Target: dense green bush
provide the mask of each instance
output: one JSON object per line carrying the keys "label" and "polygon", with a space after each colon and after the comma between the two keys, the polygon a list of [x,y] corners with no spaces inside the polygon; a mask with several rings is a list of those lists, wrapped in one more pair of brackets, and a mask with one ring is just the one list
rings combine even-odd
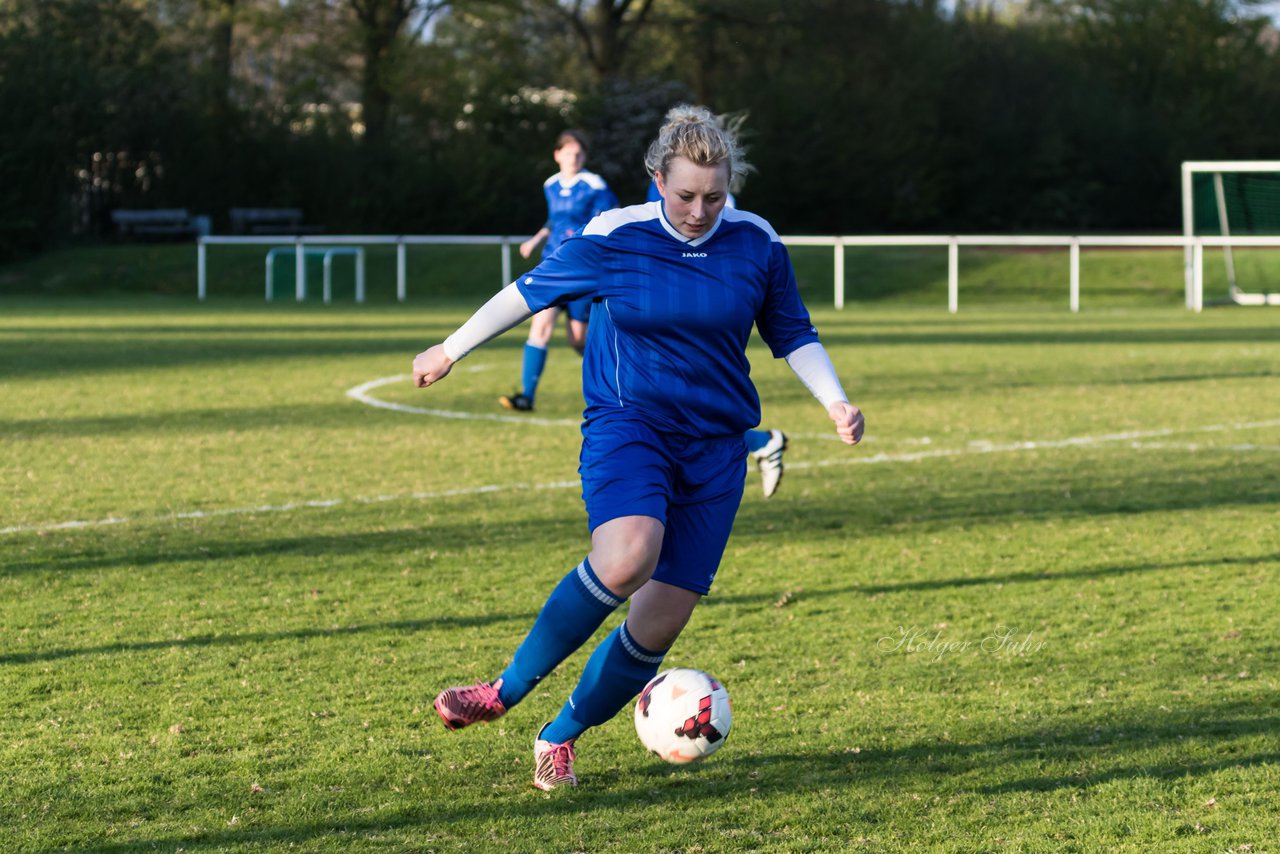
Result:
{"label": "dense green bush", "polygon": [[[354,2],[231,0],[0,0],[0,261],[70,238],[109,239],[112,208],[182,207],[210,217],[220,231],[234,206],[290,206],[334,232],[522,233],[536,229],[544,213],[538,182],[552,171],[550,140],[563,126],[583,126],[595,141],[589,165],[607,177],[625,202],[638,200],[646,185],[640,155],[666,107],[678,100],[704,101],[717,110],[748,113],[748,143],[757,169],[740,198],[788,232],[1173,230],[1178,226],[1177,168],[1183,159],[1271,158],[1280,132],[1280,60],[1274,28],[1225,0],[1093,0],[1072,4],[1035,0],[1003,15],[889,0],[815,0],[787,5],[761,0],[653,0],[646,18],[618,18],[630,28],[587,45],[551,0],[504,3],[459,0],[430,16],[425,2],[362,0],[360,5],[417,12],[391,24],[375,77],[363,76],[367,24],[353,14]],[[390,106],[376,134],[365,134],[360,105],[373,87]],[[619,11],[618,3],[599,0],[594,12]]]}

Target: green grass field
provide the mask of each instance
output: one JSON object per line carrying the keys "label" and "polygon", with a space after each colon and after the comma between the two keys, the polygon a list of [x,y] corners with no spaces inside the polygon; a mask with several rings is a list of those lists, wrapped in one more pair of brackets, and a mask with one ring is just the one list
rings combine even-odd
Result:
{"label": "green grass field", "polygon": [[911,296],[833,310],[825,298],[809,297],[823,337],[869,427],[861,448],[837,444],[821,409],[758,341],[751,353],[768,423],[793,436],[780,494],[763,501],[754,471],[718,581],[666,664],[704,668],[724,680],[734,697],[735,726],[724,749],[698,768],[667,767],[641,752],[627,712],[580,741],[579,788],[545,795],[530,787],[533,734],[560,707],[586,658],[574,656],[499,724],[447,733],[429,705],[441,686],[499,673],[553,584],[586,552],[585,518],[576,487],[578,360],[557,342],[534,423],[488,419],[517,378],[522,336],[512,332],[465,360],[440,387],[418,392],[401,379],[414,354],[462,322],[468,299],[328,307],[146,297],[0,300],[0,766],[0,851],[617,851],[1275,851],[1280,834],[1280,650],[1280,315],[1267,309],[1184,312],[1176,290],[1142,305],[1108,302],[1072,317],[1058,302],[981,306],[952,316]]}

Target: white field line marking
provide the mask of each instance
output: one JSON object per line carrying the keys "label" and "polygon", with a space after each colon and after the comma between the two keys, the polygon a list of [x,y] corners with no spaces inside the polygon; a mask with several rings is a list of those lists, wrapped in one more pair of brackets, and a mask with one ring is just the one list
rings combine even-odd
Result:
{"label": "white field line marking", "polygon": [[[789,469],[803,469],[862,464],[903,463],[966,455],[1092,446],[1121,441],[1136,449],[1154,448],[1167,443],[1147,443],[1139,440],[1180,434],[1235,431],[1280,427],[1280,419],[1265,421],[1207,425],[1196,428],[1169,428],[1151,431],[1136,431],[1062,439],[1003,443],[975,441],[962,448],[929,450],[895,454],[881,453],[807,462],[787,463]],[[112,517],[96,520],[84,520],[0,528],[0,535],[109,526],[137,522],[159,522],[335,507],[343,505],[364,505],[407,500],[423,500],[512,491],[577,488],[580,484],[577,480],[532,484],[491,485],[434,492],[418,492],[349,499],[312,500],[275,505],[180,513],[145,517]],[[1276,450],[1277,446],[1244,444],[1225,446],[1202,446],[1194,444],[1178,444],[1169,446],[1181,450],[1264,451]],[[405,379],[401,376],[374,381],[384,384]],[[392,406],[378,400],[375,405]],[[410,411],[420,411],[412,407],[404,407]]]}
{"label": "white field line marking", "polygon": [[[411,381],[412,377],[409,373],[375,379],[352,388],[345,393],[348,397],[370,406],[404,413],[426,415],[445,418],[471,420],[481,420],[525,425],[546,426],[579,426],[581,420],[573,419],[547,419],[534,416],[508,416],[483,413],[475,413],[419,407],[384,401],[370,395],[371,390],[395,383]],[[477,366],[472,370],[486,370],[488,366]]]}
{"label": "white field line marking", "polygon": [[1160,442],[1131,442],[1128,447],[1139,450],[1177,450],[1193,452],[1206,451],[1260,452],[1280,452],[1280,445],[1237,444],[1231,445],[1208,445],[1193,443],[1184,444]]}
{"label": "white field line marking", "polygon": [[[420,407],[384,401],[369,394],[375,389],[400,382],[412,381],[412,375],[406,374],[378,378],[354,387],[345,392],[346,396],[370,406],[405,413],[465,420],[483,420],[519,424],[530,424],[538,426],[565,426],[580,427],[581,419],[549,419],[532,416],[511,416],[473,413]],[[832,433],[787,433],[793,438],[840,441],[838,436]],[[896,440],[895,444],[912,445],[932,445],[932,438],[924,437],[919,439],[906,438]],[[457,372],[478,372],[492,369],[492,365],[476,365],[456,369]],[[877,442],[876,438],[868,435],[863,442]]]}
{"label": "white field line marking", "polygon": [[[787,468],[812,468],[842,465],[916,461],[965,455],[1095,446],[1107,443],[1122,442],[1134,448],[1153,447],[1163,443],[1143,443],[1142,439],[1191,433],[1232,431],[1280,427],[1280,420],[1211,425],[1194,428],[1169,428],[1151,431],[1133,431],[1095,436],[1072,437],[1060,440],[1047,440],[998,443],[983,440],[971,441],[965,448],[937,449],[897,454],[878,453],[873,455],[808,462],[787,463]],[[1186,450],[1269,451],[1274,446],[1252,445],[1217,446],[1189,444],[1172,444],[1168,447]]]}
{"label": "white field line marking", "polygon": [[[840,438],[833,430],[829,432],[800,432],[784,431],[790,439],[798,439],[841,442]],[[908,437],[890,439],[895,446],[926,446],[931,445],[935,442],[930,436],[912,438]],[[870,444],[885,441],[874,435],[866,435],[860,444]]]}

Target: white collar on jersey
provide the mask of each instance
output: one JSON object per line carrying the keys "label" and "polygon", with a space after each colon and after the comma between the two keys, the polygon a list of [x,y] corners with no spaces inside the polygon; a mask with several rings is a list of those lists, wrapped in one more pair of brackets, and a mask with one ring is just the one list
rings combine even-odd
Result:
{"label": "white collar on jersey", "polygon": [[567,179],[559,172],[552,175],[544,182],[544,186],[557,183],[564,189],[575,187],[580,181],[593,189],[603,189],[605,185],[603,179],[587,169],[582,169]]}
{"label": "white collar on jersey", "polygon": [[670,223],[666,216],[663,202],[659,200],[653,203],[658,207],[659,219],[663,227],[672,237],[689,246],[700,246],[712,237],[718,229],[723,221],[723,211],[709,230],[698,238],[690,238],[684,235]]}

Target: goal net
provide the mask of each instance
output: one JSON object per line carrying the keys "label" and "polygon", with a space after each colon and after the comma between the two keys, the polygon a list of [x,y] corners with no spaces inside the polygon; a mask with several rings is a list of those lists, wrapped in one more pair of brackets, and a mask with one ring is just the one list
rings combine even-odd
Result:
{"label": "goal net", "polygon": [[[1182,163],[1182,196],[1184,236],[1205,238],[1201,269],[1201,296],[1205,302],[1250,305],[1280,305],[1280,161],[1198,161]],[[1188,293],[1195,274],[1193,252],[1187,248]]]}

